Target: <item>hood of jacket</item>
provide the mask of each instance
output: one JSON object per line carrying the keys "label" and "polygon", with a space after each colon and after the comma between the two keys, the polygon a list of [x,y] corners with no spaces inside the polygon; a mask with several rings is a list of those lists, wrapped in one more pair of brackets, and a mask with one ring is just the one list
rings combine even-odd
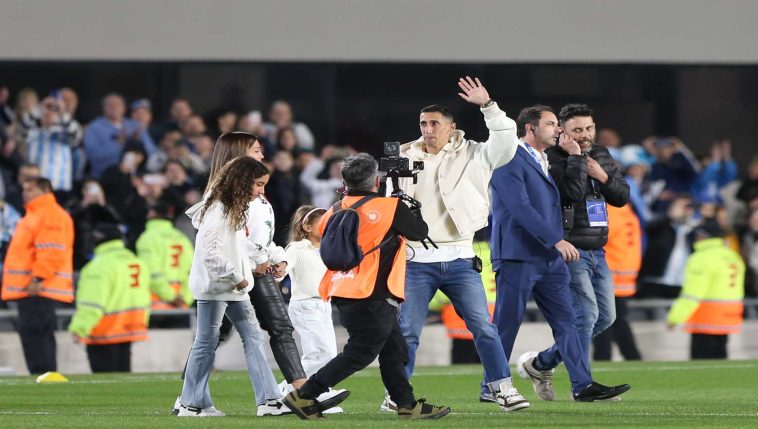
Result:
{"label": "hood of jacket", "polygon": [[192,225],[195,229],[199,229],[202,210],[205,204],[205,199],[188,208],[185,213],[191,220]]}
{"label": "hood of jacket", "polygon": [[[423,137],[419,137],[418,139],[401,145],[400,150],[400,154],[414,159],[422,158],[426,156],[426,152],[424,152],[423,147],[424,142]],[[459,150],[463,147],[465,132],[462,130],[455,130],[451,135],[450,143],[452,143],[451,151],[455,152]]]}

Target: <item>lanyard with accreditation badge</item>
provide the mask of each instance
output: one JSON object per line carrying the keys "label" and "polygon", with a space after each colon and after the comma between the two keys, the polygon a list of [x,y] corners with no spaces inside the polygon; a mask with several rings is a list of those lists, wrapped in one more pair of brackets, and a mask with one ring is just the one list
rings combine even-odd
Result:
{"label": "lanyard with accreditation badge", "polygon": [[592,189],[592,196],[585,201],[588,218],[590,227],[608,227],[608,221],[607,210],[605,201],[601,197],[595,186],[595,181],[593,178],[589,178]]}

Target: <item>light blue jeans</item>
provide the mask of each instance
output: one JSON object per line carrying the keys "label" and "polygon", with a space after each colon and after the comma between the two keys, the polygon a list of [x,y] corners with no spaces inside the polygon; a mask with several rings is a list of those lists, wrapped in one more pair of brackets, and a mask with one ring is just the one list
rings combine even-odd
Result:
{"label": "light blue jeans", "polygon": [[[578,261],[567,263],[571,277],[570,286],[575,316],[575,324],[579,337],[582,350],[588,362],[590,358],[590,349],[592,338],[604,331],[614,323],[616,315],[613,280],[605,258],[605,250],[601,248],[594,250],[584,250],[578,249],[581,257]],[[554,368],[563,361],[556,344],[539,354],[539,361],[546,368]]]}
{"label": "light blue jeans", "polygon": [[263,347],[263,337],[253,308],[249,300],[239,301],[197,301],[197,331],[187,365],[181,399],[181,403],[186,406],[201,408],[206,408],[212,405],[208,382],[215,358],[215,351],[218,344],[220,325],[225,312],[241,337],[247,365],[257,404],[262,405],[269,399],[278,399],[282,396],[275,379],[267,363]]}
{"label": "light blue jeans", "polygon": [[508,364],[497,329],[491,322],[491,317],[488,310],[488,304],[480,274],[473,269],[472,259],[465,258],[442,263],[418,263],[409,261],[407,265],[405,285],[405,300],[400,307],[400,327],[408,345],[409,359],[406,369],[409,380],[413,372],[416,352],[419,345],[419,339],[427,316],[429,302],[439,288],[446,295],[465,322],[467,327],[473,334],[475,346],[485,369],[485,383],[493,390],[499,390],[499,386],[508,376],[507,372]]}

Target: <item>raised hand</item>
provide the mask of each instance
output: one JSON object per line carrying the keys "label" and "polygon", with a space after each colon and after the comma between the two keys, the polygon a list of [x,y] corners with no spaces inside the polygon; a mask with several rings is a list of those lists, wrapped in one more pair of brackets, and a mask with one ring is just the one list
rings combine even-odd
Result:
{"label": "raised hand", "polygon": [[466,78],[460,78],[458,85],[463,92],[457,94],[467,102],[481,106],[488,102],[490,99],[488,92],[481,83],[479,79],[466,76]]}

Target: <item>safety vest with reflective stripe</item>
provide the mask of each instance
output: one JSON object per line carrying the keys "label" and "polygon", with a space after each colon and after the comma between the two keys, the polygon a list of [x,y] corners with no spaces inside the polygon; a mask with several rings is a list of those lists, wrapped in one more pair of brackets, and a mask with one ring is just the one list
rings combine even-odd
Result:
{"label": "safety vest with reflective stripe", "polygon": [[641,230],[640,222],[629,203],[621,208],[607,205],[608,223],[608,241],[605,247],[607,264],[613,276],[614,294],[618,297],[628,297],[636,294],[636,284],[642,259]]}
{"label": "safety vest with reflective stripe", "polygon": [[[473,340],[473,334],[468,330],[464,321],[456,311],[447,296],[439,289],[430,303],[430,310],[440,311],[441,319],[447,330],[448,337],[455,339],[460,339]],[[488,304],[488,310],[491,317],[494,313],[496,297],[496,288],[495,275],[490,260],[490,247],[487,241],[475,242],[473,246],[476,254],[483,262],[481,276],[485,294]]]}
{"label": "safety vest with reflective stripe", "polygon": [[[320,284],[320,296],[325,300],[331,297],[338,297],[354,299],[360,299],[370,297],[375,287],[379,267],[381,248],[365,255],[365,252],[380,244],[387,233],[391,228],[398,202],[398,198],[378,197],[370,200],[356,210],[359,216],[358,243],[364,253],[364,258],[358,266],[346,272],[327,271]],[[391,270],[387,279],[387,285],[390,293],[401,300],[404,300],[404,289],[406,264],[405,257],[405,241],[404,237],[400,237],[400,243],[396,252]],[[342,201],[341,206],[344,210],[359,201],[364,196],[347,196]],[[323,217],[319,226],[322,235],[327,222],[333,213],[333,208],[330,208]]]}
{"label": "safety vest with reflective stripe", "polygon": [[695,243],[694,252],[687,261],[683,287],[680,295],[674,303],[668,315],[668,322],[674,324],[683,324],[687,331],[693,333],[719,335],[729,334],[738,332],[743,320],[743,306],[745,265],[740,255],[727,247],[722,238],[709,238]]}
{"label": "safety vest with reflective stripe", "polygon": [[28,287],[34,278],[42,279],[39,296],[65,303],[74,302],[73,281],[73,253],[74,229],[72,217],[56,202],[53,193],[46,193],[26,203],[26,215],[19,220],[9,246],[3,268],[3,281],[1,296],[2,300],[17,300],[29,297]]}
{"label": "safety vest with reflective stripe", "polygon": [[194,253],[194,247],[186,235],[174,227],[170,220],[160,219],[152,219],[147,221],[145,230],[140,236],[136,243],[137,256],[147,264],[151,274],[150,288],[152,293],[152,309],[166,309],[177,308],[167,303],[179,296],[185,301],[184,309],[193,301],[191,292],[188,286],[189,275]]}
{"label": "safety vest with reflective stripe", "polygon": [[147,330],[150,307],[150,274],[147,265],[126,248],[121,240],[111,240],[96,246],[94,259],[84,266],[81,273],[77,291],[76,304],[76,311],[67,330],[82,338],[85,344],[113,344],[147,340]]}

